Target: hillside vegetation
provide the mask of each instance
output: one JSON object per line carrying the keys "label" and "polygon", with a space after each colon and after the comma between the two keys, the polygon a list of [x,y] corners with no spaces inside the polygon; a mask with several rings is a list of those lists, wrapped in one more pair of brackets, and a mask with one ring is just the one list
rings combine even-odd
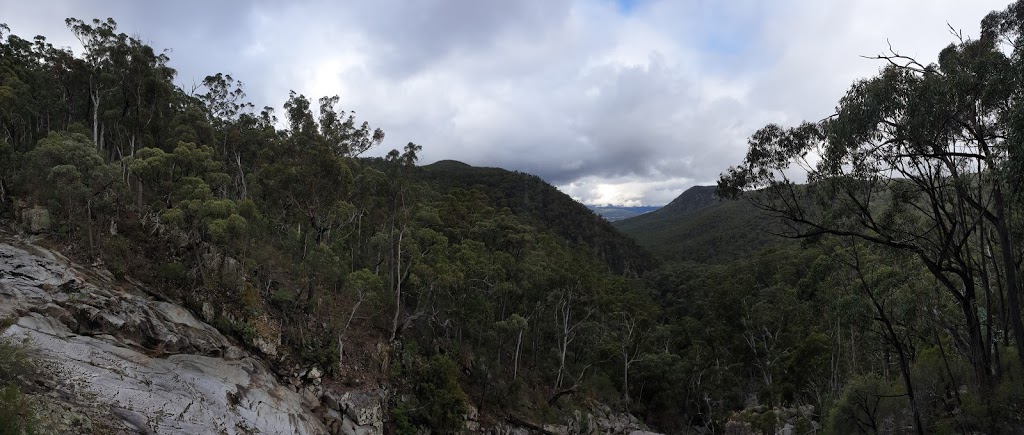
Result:
{"label": "hillside vegetation", "polygon": [[[717,188],[694,187],[661,211],[615,223],[666,261],[662,268],[645,276],[666,313],[668,328],[677,328],[683,365],[711,359],[720,363],[700,371],[700,378],[677,378],[677,382],[713,383],[706,408],[735,408],[724,427],[770,433],[779,427],[778,415],[805,415],[816,408],[827,433],[1012,433],[1024,426],[1022,375],[1024,340],[1019,277],[1024,248],[1021,140],[1024,136],[1021,97],[1023,75],[1024,1],[985,17],[980,39],[959,39],[939,53],[937,64],[926,65],[896,52],[877,57],[885,65],[878,75],[854,83],[829,118],[792,127],[769,124],[751,136],[746,159],[721,175]],[[645,399],[651,404],[671,401],[666,397]],[[775,239],[764,236],[766,231],[785,236]]]}
{"label": "hillside vegetation", "polygon": [[567,240],[579,244],[581,249],[590,251],[609,265],[618,273],[627,273],[635,276],[653,268],[655,259],[630,238],[624,237],[604,219],[535,175],[509,171],[499,168],[481,168],[450,160],[437,162],[423,167],[424,178],[437,190],[446,192],[455,189],[473,189],[485,192],[496,207],[507,208],[518,215],[528,217],[533,225],[550,230]]}
{"label": "hillside vegetation", "polygon": [[[745,160],[723,174],[717,188],[695,187],[658,211],[612,224],[533,175],[448,161],[417,167],[421,147],[411,142],[376,159],[364,155],[385,142],[385,133],[341,110],[339,97],[310,98],[291,92],[281,113],[246,102],[243,84],[230,75],[212,74],[194,91],[179,88],[167,54],[119,31],[114,20],[66,21],[83,46],[80,54],[0,29],[0,218],[57,251],[200,314],[233,340],[265,358],[278,374],[324,372],[323,384],[338,389],[381,388],[387,431],[401,434],[466,431],[468,414],[478,426],[511,422],[540,431],[544,424],[586,421],[575,414],[630,412],[661,432],[834,433],[1014,433],[1024,426],[1024,324],[1020,304],[1023,222],[1024,76],[1024,0],[986,18],[978,40],[957,40],[930,66],[893,53],[877,76],[854,83],[832,117],[791,128],[769,125],[753,134]],[[25,379],[4,380],[0,410],[20,402]],[[787,178],[799,172],[804,185]]]}
{"label": "hillside vegetation", "polygon": [[777,223],[748,201],[725,201],[718,199],[713,186],[696,186],[687,190],[667,205],[655,211],[612,223],[618,230],[628,235],[660,258],[667,261],[692,261],[721,264],[748,257],[771,245],[778,245],[785,242],[778,236],[782,229]]}
{"label": "hillside vegetation", "polygon": [[[503,422],[512,415],[524,421],[562,422],[574,407],[598,399],[620,410],[630,391],[618,349],[639,352],[659,310],[635,278],[653,266],[652,258],[590,211],[536,177],[500,170],[440,164],[425,169],[416,166],[421,147],[411,142],[379,159],[361,156],[384,142],[385,134],[339,109],[338,97],[310,98],[291,92],[280,116],[269,107],[257,111],[246,99],[242,83],[230,75],[212,74],[193,92],[177,87],[167,54],[119,31],[114,20],[68,20],[69,30],[83,43],[82,55],[48,44],[43,36],[29,41],[0,29],[0,213],[7,223],[18,223],[79,262],[109,269],[116,278],[140,283],[156,297],[182,303],[272,362],[280,373],[315,367],[327,373],[327,382],[346,388],[389,385],[386,423],[400,432],[422,427],[441,432],[461,428],[472,405],[487,423]],[[620,325],[627,320],[635,328],[625,335]]]}

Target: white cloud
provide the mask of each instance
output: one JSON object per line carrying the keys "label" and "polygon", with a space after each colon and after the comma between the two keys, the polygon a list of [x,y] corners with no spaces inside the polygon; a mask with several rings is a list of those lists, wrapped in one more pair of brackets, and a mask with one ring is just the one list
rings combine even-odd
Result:
{"label": "white cloud", "polygon": [[475,0],[371,1],[337,2],[306,0],[296,2],[139,4],[125,0],[49,3],[45,9],[13,0],[0,0],[0,7],[14,32],[26,38],[41,32],[62,46],[75,43],[63,25],[63,17],[114,17],[126,32],[140,34],[157,48],[173,47],[172,65],[180,70],[179,80],[188,85],[215,71],[229,73],[246,83],[254,104],[280,106],[291,88],[312,98],[338,93],[343,107],[388,133],[384,151],[412,141],[424,145],[423,161],[451,159],[536,173],[573,196],[588,202],[661,205],[691,185],[713,183],[720,172],[743,157],[747,136],[767,122],[793,123],[826,117],[853,80],[874,74],[881,63],[858,57],[885,51],[887,40],[903,52],[932,62],[940,49],[952,41],[946,22],[973,36],[986,12],[1005,7],[1005,2],[936,0],[818,2],[810,0],[740,0],[727,2],[654,0],[639,2],[626,14],[611,0],[530,0],[511,2],[480,2]]}

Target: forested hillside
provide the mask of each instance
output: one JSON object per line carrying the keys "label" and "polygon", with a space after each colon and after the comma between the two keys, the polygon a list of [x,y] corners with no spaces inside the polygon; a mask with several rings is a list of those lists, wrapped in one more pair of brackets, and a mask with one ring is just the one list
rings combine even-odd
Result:
{"label": "forested hillside", "polygon": [[748,257],[769,246],[784,243],[778,236],[782,228],[773,220],[768,218],[748,201],[721,201],[715,194],[715,186],[696,186],[687,190],[664,207],[650,213],[614,222],[616,228],[635,239],[646,248],[664,260],[675,261],[694,261],[721,264]]}
{"label": "forested hillside", "polygon": [[411,143],[380,158],[362,158],[362,153],[385,142],[385,133],[341,110],[338,97],[309,98],[293,92],[286,98],[282,119],[269,107],[257,111],[246,99],[242,83],[229,74],[211,74],[196,90],[177,87],[167,54],[117,30],[116,22],[68,20],[68,28],[83,44],[82,56],[47,43],[45,38],[25,39],[0,30],[0,212],[8,224],[19,223],[79,262],[109,269],[116,278],[142,283],[157,297],[179,302],[211,317],[218,328],[270,359],[280,371],[312,366],[328,372],[328,381],[355,387],[385,382],[398,392],[390,396],[387,423],[401,433],[421,426],[438,431],[460,428],[471,404],[486,421],[561,421],[575,405],[597,398],[621,411],[630,364],[646,347],[645,338],[659,312],[635,277],[654,266],[652,258],[590,211],[536,177],[480,168],[415,167],[421,147]]}
{"label": "forested hillside", "polygon": [[[717,188],[694,187],[660,210],[612,224],[533,175],[448,161],[417,167],[421,146],[408,142],[378,159],[365,156],[374,147],[386,147],[386,133],[342,110],[339,97],[282,96],[284,110],[256,109],[236,76],[213,72],[194,90],[178,87],[168,52],[119,31],[114,20],[66,20],[82,47],[77,51],[17,36],[0,24],[0,229],[48,247],[112,280],[145,289],[149,299],[179,303],[267,362],[278,377],[303,377],[338,391],[373,389],[387,433],[480,431],[504,423],[535,432],[599,431],[585,415],[635,415],[658,431],[758,433],[1014,433],[1024,426],[1024,322],[1020,309],[1020,264],[1024,257],[1022,184],[1024,0],[983,20],[981,38],[956,40],[929,66],[896,53],[878,58],[883,68],[876,76],[854,83],[832,117],[791,128],[770,125],[752,135],[746,159],[723,174]],[[46,386],[18,346],[0,340],[0,361],[16,361],[17,374],[0,377],[0,429],[18,431]],[[150,358],[164,358],[173,353],[151,342],[130,343]]]}
{"label": "forested hillside", "polygon": [[[645,277],[658,296],[670,328],[675,328],[680,366],[710,361],[697,378],[679,378],[675,383],[714,384],[703,398],[706,409],[736,409],[724,426],[773,432],[781,424],[770,409],[782,406],[781,415],[807,416],[807,404],[818,410],[825,431],[841,433],[1016,433],[1024,425],[1022,375],[1024,348],[1019,275],[1022,256],[1021,133],[1022,45],[1024,4],[1019,2],[984,19],[980,39],[958,39],[938,55],[938,63],[926,65],[894,51],[878,57],[883,67],[877,76],[854,83],[831,117],[793,127],[769,125],[753,134],[745,160],[723,174],[715,191],[723,202],[711,197],[712,188],[692,188],[662,210],[615,224],[666,261],[663,267]],[[646,403],[671,403],[662,391],[648,387]],[[667,380],[677,371],[658,372]]]}
{"label": "forested hillside", "polygon": [[578,244],[581,250],[590,251],[605,262],[617,273],[635,276],[655,267],[654,258],[631,239],[621,235],[605,220],[536,176],[497,168],[479,168],[452,161],[442,161],[424,167],[424,176],[435,189],[442,192],[460,191],[468,189],[483,192],[497,208],[507,208],[512,212],[529,220],[532,225],[549,230],[568,241]]}

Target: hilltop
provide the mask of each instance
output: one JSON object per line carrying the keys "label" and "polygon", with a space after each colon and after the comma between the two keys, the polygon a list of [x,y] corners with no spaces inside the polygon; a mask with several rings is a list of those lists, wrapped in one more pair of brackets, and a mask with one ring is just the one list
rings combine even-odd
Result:
{"label": "hilltop", "polygon": [[694,186],[685,191],[664,207],[649,213],[614,222],[614,226],[620,231],[634,238],[641,245],[663,260],[670,261],[688,260],[712,263],[724,263],[747,257],[770,245],[785,242],[771,233],[776,231],[762,212],[746,200],[722,201],[715,194],[715,186]]}
{"label": "hilltop", "polygon": [[455,160],[445,160],[422,166],[420,176],[437,190],[444,193],[459,191],[474,190],[484,194],[493,208],[507,208],[516,215],[528,220],[534,225],[546,229],[575,244],[582,246],[606,263],[615,273],[641,273],[654,267],[655,261],[651,255],[633,240],[617,231],[610,223],[585,206],[535,175],[493,167],[475,167]]}

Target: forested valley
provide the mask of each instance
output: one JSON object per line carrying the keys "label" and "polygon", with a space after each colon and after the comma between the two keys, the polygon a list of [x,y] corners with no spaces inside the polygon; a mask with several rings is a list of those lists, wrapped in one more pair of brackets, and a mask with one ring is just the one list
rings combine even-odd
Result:
{"label": "forested valley", "polygon": [[[387,144],[386,134],[344,110],[340,97],[288,94],[280,112],[247,100],[242,73],[212,73],[192,89],[179,87],[168,51],[120,32],[114,19],[65,22],[82,49],[53,46],[42,35],[27,40],[0,23],[0,234],[27,238],[145,290],[156,300],[179,303],[264,360],[282,377],[298,369],[322,371],[325,384],[339,390],[373,387],[386,391],[382,417],[385,433],[463,432],[510,422],[538,433],[588,432],[586,415],[601,409],[635,416],[653,432],[680,433],[1013,433],[1024,428],[1024,337],[1019,272],[1024,253],[1024,106],[1024,1],[985,18],[979,39],[958,38],[929,65],[895,52],[879,56],[879,74],[853,84],[831,117],[793,127],[769,125],[752,134],[745,160],[724,171],[717,187],[694,187],[663,209],[611,223],[534,175],[447,160],[418,166],[422,146],[410,142],[376,158],[366,154]],[[41,388],[17,344],[0,341],[0,401],[0,433],[29,433],[39,423],[34,410]],[[0,319],[4,329],[18,319]]]}

